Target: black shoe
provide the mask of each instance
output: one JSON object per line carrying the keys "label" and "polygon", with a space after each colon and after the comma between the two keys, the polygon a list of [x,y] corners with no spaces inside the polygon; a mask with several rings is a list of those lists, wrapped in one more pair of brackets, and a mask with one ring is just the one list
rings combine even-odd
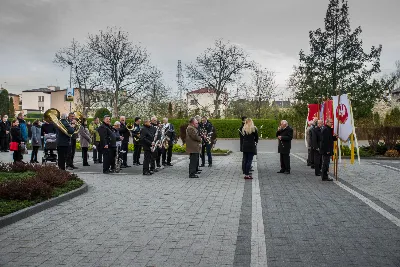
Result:
{"label": "black shoe", "polygon": [[128,168],[132,166],[125,164],[124,165],[123,164],[124,168]]}
{"label": "black shoe", "polygon": [[333,179],[329,177],[326,177],[322,178],[322,181],[333,181]]}
{"label": "black shoe", "polygon": [[311,169],[315,169],[315,166],[313,165],[311,165]]}
{"label": "black shoe", "polygon": [[71,167],[74,169],[78,169],[78,167],[74,166]]}
{"label": "black shoe", "polygon": [[201,172],[196,172],[196,174],[201,174]]}
{"label": "black shoe", "polygon": [[153,172],[159,172],[159,170],[155,169],[154,168]]}
{"label": "black shoe", "polygon": [[142,165],[140,162],[135,163],[139,166]]}
{"label": "black shoe", "polygon": [[197,175],[190,175],[189,178],[199,178],[199,176]]}
{"label": "black shoe", "polygon": [[209,164],[208,167],[212,167],[212,164]]}
{"label": "black shoe", "polygon": [[251,168],[250,171],[253,172],[254,172],[254,169]]}
{"label": "black shoe", "polygon": [[321,176],[321,173],[316,173],[315,176]]}
{"label": "black shoe", "polygon": [[154,174],[154,171],[149,171],[149,172],[151,175]]}
{"label": "black shoe", "polygon": [[284,174],[290,174],[290,171],[285,171]]}
{"label": "black shoe", "polygon": [[102,161],[98,161],[99,164],[102,164],[104,162]]}
{"label": "black shoe", "polygon": [[206,167],[204,166],[206,165],[202,164],[198,167]]}
{"label": "black shoe", "polygon": [[103,174],[110,174],[110,171],[103,171]]}
{"label": "black shoe", "polygon": [[199,169],[195,172],[201,172],[203,171]]}
{"label": "black shoe", "polygon": [[283,170],[281,170],[276,173],[284,173],[286,171]]}
{"label": "black shoe", "polygon": [[152,175],[152,173],[150,172],[146,172],[142,174],[148,176]]}
{"label": "black shoe", "polygon": [[88,164],[83,164],[83,166],[91,166]]}
{"label": "black shoe", "polygon": [[307,166],[311,166],[311,164],[309,163],[307,163]]}
{"label": "black shoe", "polygon": [[166,163],[164,162],[163,161],[162,166],[166,166]]}
{"label": "black shoe", "polygon": [[170,163],[166,163],[166,166],[172,166],[174,165]]}
{"label": "black shoe", "polygon": [[161,168],[161,165],[158,165],[155,167],[160,168]]}

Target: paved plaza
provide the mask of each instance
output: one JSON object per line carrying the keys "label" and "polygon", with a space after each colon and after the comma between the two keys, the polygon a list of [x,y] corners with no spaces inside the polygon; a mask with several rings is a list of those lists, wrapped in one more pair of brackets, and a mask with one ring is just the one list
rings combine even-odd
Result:
{"label": "paved plaza", "polygon": [[[241,170],[241,155],[237,150],[239,140],[219,140],[217,147],[234,150],[229,156],[214,157],[213,168],[204,167],[199,179],[188,179],[188,155],[173,155],[173,167],[166,168],[151,176],[142,176],[141,167],[124,168],[120,174],[103,175],[98,164],[83,169],[79,152],[76,156],[77,173],[89,186],[89,192],[8,226],[0,229],[0,266],[290,266],[400,266],[400,161],[362,160],[361,164],[350,165],[347,159],[340,164],[339,182],[322,182],[304,162],[305,155],[304,141],[294,141],[291,159],[292,171],[290,175],[278,174],[279,160],[275,141],[260,141],[258,156],[254,162],[254,180],[244,180]],[[0,161],[11,161],[11,154],[0,153]]]}

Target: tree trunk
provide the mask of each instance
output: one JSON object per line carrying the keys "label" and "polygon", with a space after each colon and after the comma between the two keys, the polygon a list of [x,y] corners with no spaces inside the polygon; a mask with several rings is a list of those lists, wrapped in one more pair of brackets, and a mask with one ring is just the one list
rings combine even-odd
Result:
{"label": "tree trunk", "polygon": [[219,109],[219,98],[220,94],[217,93],[216,95],[215,104],[214,118],[220,119],[218,118],[220,118],[220,114],[218,113]]}

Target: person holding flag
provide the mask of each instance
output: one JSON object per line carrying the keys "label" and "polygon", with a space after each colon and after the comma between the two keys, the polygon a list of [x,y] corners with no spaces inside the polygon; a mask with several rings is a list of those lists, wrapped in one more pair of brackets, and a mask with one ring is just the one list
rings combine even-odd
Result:
{"label": "person holding flag", "polygon": [[337,139],[337,135],[333,133],[333,129],[331,128],[332,124],[332,119],[327,119],[326,122],[326,126],[322,128],[321,135],[320,152],[322,159],[322,180],[325,181],[333,181],[333,179],[329,177],[328,176],[328,172],[330,161],[330,157],[332,156],[333,152],[334,143]]}

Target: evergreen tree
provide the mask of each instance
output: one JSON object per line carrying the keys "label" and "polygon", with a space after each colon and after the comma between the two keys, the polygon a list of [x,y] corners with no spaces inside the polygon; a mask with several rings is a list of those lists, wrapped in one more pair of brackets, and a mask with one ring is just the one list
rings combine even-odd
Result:
{"label": "evergreen tree", "polygon": [[371,80],[372,75],[380,72],[380,55],[382,50],[382,46],[371,48],[369,53],[364,52],[360,35],[362,32],[361,27],[357,27],[353,32],[350,27],[349,10],[347,1],[343,0],[330,0],[325,19],[325,30],[319,29],[309,32],[310,42],[310,53],[306,54],[304,51],[300,51],[300,63],[289,81],[289,85],[295,88],[295,94],[296,98],[304,103],[317,103],[321,98],[325,99],[337,94],[350,93],[355,113],[359,116],[371,115],[371,110],[376,100],[382,97],[385,90],[383,81]]}
{"label": "evergreen tree", "polygon": [[8,114],[9,118],[11,118],[15,117],[15,115],[14,102],[12,97],[10,97],[9,104],[9,110]]}
{"label": "evergreen tree", "polygon": [[9,102],[8,91],[6,89],[2,89],[0,93],[0,114],[1,116],[5,115],[9,113]]}

